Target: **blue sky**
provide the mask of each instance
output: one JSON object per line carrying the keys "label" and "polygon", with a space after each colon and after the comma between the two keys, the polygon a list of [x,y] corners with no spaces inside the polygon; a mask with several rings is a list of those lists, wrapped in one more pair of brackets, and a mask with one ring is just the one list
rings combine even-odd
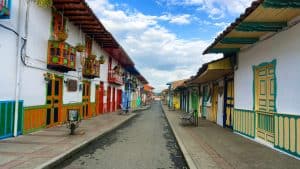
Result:
{"label": "blue sky", "polygon": [[90,6],[104,25],[115,37],[134,61],[138,69],[158,92],[167,87],[166,83],[171,81],[188,78],[196,73],[203,63],[222,57],[219,55],[202,55],[203,50],[207,47],[220,32],[237,17],[250,5],[251,0],[155,0],[87,0]]}

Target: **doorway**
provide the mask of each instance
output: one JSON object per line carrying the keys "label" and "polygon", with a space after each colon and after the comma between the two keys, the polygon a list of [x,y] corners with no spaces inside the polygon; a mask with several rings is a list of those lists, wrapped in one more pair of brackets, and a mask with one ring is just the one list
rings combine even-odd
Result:
{"label": "doorway", "polygon": [[234,102],[234,80],[232,79],[227,79],[225,85],[225,111],[224,116],[226,117],[223,117],[224,125],[225,126],[232,129],[233,127],[233,120]]}
{"label": "doorway", "polygon": [[266,141],[273,144],[274,142],[274,112],[276,112],[275,88],[276,79],[275,78],[275,60],[274,62],[266,63],[260,65],[254,68],[255,80],[255,87],[254,85],[255,93],[255,106],[254,104],[256,115],[256,135],[257,137]]}
{"label": "doorway", "polygon": [[212,103],[212,113],[211,120],[214,122],[218,121],[217,120],[218,103],[218,85],[216,84],[214,84],[213,87]]}
{"label": "doorway", "polygon": [[51,127],[55,125],[59,122],[61,116],[62,104],[62,78],[56,77],[55,78],[48,81],[47,86],[47,93],[46,102],[47,106],[46,121],[46,125],[47,127]]}
{"label": "doorway", "polygon": [[91,117],[90,104],[90,82],[85,81],[83,82],[82,95],[82,115],[83,119],[85,119],[89,117]]}
{"label": "doorway", "polygon": [[107,112],[111,112],[111,88],[112,87],[108,86],[107,93]]}

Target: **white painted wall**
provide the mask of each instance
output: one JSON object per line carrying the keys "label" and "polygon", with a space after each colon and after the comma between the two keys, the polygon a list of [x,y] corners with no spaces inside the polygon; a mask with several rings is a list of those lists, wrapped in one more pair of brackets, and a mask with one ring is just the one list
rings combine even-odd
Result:
{"label": "white painted wall", "polygon": [[239,52],[238,65],[238,70],[235,71],[235,108],[253,110],[253,76],[252,65],[258,65],[264,62],[269,62],[275,59],[277,60],[276,74],[277,78],[277,111],[281,113],[296,114],[300,115],[300,107],[299,100],[300,92],[299,88],[300,76],[299,77],[300,67],[299,65],[300,61],[300,24],[299,24],[283,32],[279,33],[271,38],[257,44],[252,48],[245,51]]}
{"label": "white painted wall", "polygon": [[[20,96],[22,100],[25,100],[24,105],[27,106],[44,105],[46,98],[46,83],[43,74],[48,71],[54,72],[57,74],[64,76],[64,80],[71,79],[78,80],[78,85],[81,84],[82,79],[81,74],[80,54],[77,53],[76,71],[72,71],[65,73],[61,73],[53,71],[47,69],[47,59],[48,41],[50,38],[51,33],[50,29],[52,16],[51,9],[46,9],[38,7],[35,3],[31,3],[28,28],[27,49],[27,55],[30,57],[26,59],[26,64],[40,68],[38,69],[22,66],[21,69],[21,87]],[[0,63],[0,77],[1,81],[0,96],[0,100],[14,100],[15,93],[16,65],[16,42],[17,36],[10,32],[0,28],[0,36],[2,40],[0,42],[0,59],[2,60]],[[98,78],[91,80],[91,102],[95,102],[95,86],[100,83],[100,81],[104,82],[104,89],[107,90],[108,85],[107,81],[108,67],[108,59],[109,55],[103,51],[97,43],[93,42],[93,48],[92,46],[93,53],[100,57],[101,55],[105,56],[106,62],[100,66],[100,78]],[[69,35],[66,42],[73,46],[81,42],[82,44],[82,37],[85,37],[84,33],[80,33],[80,29],[71,23],[67,22],[68,33]],[[78,102],[82,102],[82,90],[78,90],[75,92],[71,92],[67,91],[66,84],[63,83],[63,104]],[[15,30],[17,25],[18,1],[12,1],[12,5],[11,18],[4,20],[0,19],[0,23]],[[22,27],[21,31],[23,37],[25,30],[25,13],[26,5],[23,4],[22,13]],[[122,89],[124,86],[113,86],[118,89]],[[113,60],[113,64],[116,65],[117,61]],[[106,96],[104,96],[104,103],[106,103]]]}

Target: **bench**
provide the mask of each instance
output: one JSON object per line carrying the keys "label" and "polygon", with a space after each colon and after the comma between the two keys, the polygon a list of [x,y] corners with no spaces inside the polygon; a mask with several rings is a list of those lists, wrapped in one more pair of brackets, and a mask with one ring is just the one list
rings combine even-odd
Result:
{"label": "bench", "polygon": [[181,121],[181,124],[185,125],[190,124],[190,125],[195,123],[194,114],[194,110],[189,111],[191,112],[185,113],[180,117]]}

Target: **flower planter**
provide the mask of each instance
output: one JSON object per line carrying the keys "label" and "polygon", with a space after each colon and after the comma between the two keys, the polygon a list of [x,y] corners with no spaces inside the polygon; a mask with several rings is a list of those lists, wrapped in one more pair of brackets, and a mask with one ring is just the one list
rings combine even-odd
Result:
{"label": "flower planter", "polygon": [[53,1],[51,0],[36,0],[36,4],[40,7],[44,8],[48,8],[52,7],[53,3]]}
{"label": "flower planter", "polygon": [[77,44],[76,48],[75,46],[77,52],[84,52],[85,50],[85,46],[82,44]]}
{"label": "flower planter", "polygon": [[68,37],[68,36],[67,32],[63,31],[59,31],[61,32],[58,32],[57,37],[58,41],[65,41]]}

